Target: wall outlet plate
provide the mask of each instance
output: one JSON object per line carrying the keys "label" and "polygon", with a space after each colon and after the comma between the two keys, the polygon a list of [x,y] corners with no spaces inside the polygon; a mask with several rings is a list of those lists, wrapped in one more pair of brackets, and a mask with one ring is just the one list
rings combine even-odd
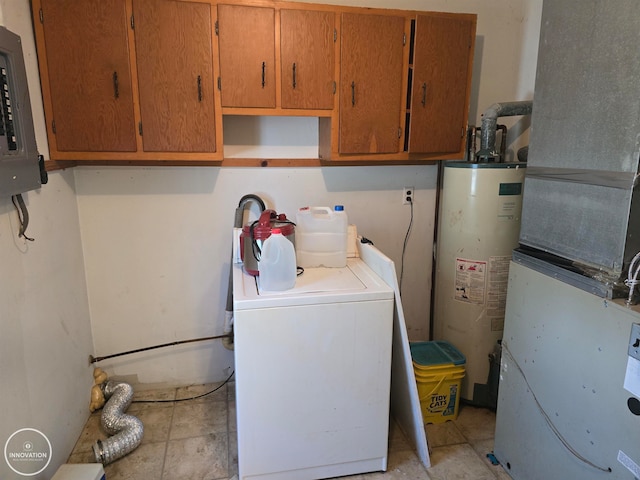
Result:
{"label": "wall outlet plate", "polygon": [[634,323],[632,325],[630,338],[629,343],[628,351],[628,355],[640,361],[640,324]]}
{"label": "wall outlet plate", "polygon": [[404,187],[403,192],[403,205],[408,205],[413,203],[414,201],[414,188],[412,187]]}

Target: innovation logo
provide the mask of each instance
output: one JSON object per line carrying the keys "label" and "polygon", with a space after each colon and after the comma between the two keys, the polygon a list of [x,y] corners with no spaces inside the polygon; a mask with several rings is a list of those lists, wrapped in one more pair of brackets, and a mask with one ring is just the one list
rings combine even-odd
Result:
{"label": "innovation logo", "polygon": [[10,436],[5,444],[4,451],[5,460],[10,468],[16,473],[23,476],[33,476],[42,472],[49,464],[51,460],[52,448],[49,439],[41,431],[31,428],[24,428],[15,432]]}

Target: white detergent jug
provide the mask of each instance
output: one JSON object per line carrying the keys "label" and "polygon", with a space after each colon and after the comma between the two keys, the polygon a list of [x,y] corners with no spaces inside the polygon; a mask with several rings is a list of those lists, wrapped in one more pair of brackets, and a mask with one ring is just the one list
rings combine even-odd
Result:
{"label": "white detergent jug", "polygon": [[295,286],[297,269],[296,264],[296,255],[293,243],[284,236],[280,228],[272,228],[270,236],[263,243],[260,256],[260,260],[258,264],[259,276],[259,286],[262,291],[281,291],[290,289]]}
{"label": "white detergent jug", "polygon": [[345,267],[347,263],[347,243],[348,221],[343,205],[336,205],[333,209],[326,207],[308,207],[300,208],[297,213],[295,234],[296,242],[296,253],[298,265],[304,268],[309,267]]}

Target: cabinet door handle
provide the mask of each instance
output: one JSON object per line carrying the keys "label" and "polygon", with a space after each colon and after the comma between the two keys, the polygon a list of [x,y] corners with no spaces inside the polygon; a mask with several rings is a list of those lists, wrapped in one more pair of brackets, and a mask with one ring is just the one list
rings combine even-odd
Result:
{"label": "cabinet door handle", "polygon": [[198,98],[198,102],[202,102],[202,88],[201,77],[199,74],[197,77],[197,86]]}
{"label": "cabinet door handle", "polygon": [[424,108],[426,105],[426,95],[427,87],[426,83],[423,83],[422,86],[422,98],[421,102]]}
{"label": "cabinet door handle", "polygon": [[293,79],[292,83],[293,89],[295,89],[297,84],[296,79],[296,64],[294,61],[292,68]]}
{"label": "cabinet door handle", "polygon": [[266,87],[265,86],[265,79],[266,63],[264,62],[262,62],[262,88]]}
{"label": "cabinet door handle", "polygon": [[114,71],[113,74],[113,82],[114,94],[114,98],[117,99],[119,98],[119,90],[118,75],[116,71]]}
{"label": "cabinet door handle", "polygon": [[351,84],[352,102],[352,106],[355,106],[355,83],[353,80]]}

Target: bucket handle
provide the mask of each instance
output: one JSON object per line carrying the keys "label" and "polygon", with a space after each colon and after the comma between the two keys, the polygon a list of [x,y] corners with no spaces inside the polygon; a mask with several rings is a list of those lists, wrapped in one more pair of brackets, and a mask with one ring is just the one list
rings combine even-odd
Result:
{"label": "bucket handle", "polygon": [[420,397],[419,400],[421,401],[429,397],[440,388],[440,387],[444,381],[446,376],[442,375],[440,380],[438,384],[432,389],[432,391],[424,396]]}
{"label": "bucket handle", "polygon": [[277,218],[277,212],[271,209],[267,209],[262,212],[260,216],[258,221],[258,225],[261,227],[270,227],[272,218]]}
{"label": "bucket handle", "polygon": [[325,206],[320,206],[318,207],[306,207],[299,210],[306,210],[308,209],[310,214],[315,218],[324,219],[330,218],[330,216],[333,212],[333,209]]}

